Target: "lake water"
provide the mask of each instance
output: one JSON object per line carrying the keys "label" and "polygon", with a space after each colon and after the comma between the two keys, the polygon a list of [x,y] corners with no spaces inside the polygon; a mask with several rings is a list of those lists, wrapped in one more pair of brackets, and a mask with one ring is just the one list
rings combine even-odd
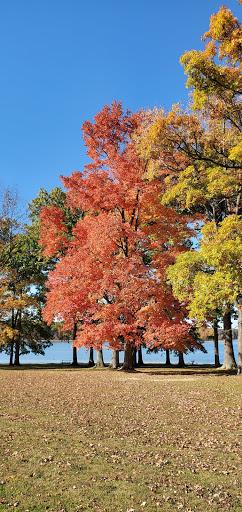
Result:
{"label": "lake water", "polygon": [[[23,355],[19,358],[22,364],[31,364],[72,362],[72,342],[54,342],[53,345],[47,348],[44,356],[40,355],[36,355],[32,353]],[[204,345],[207,351],[206,355],[200,351],[196,351],[193,353],[184,354],[184,360],[186,364],[192,363],[203,364],[214,364],[214,344],[211,342],[206,342]],[[165,352],[159,352],[156,354],[147,354],[146,350],[142,349],[144,363],[165,363]],[[78,352],[78,362],[83,363],[87,363],[89,359],[89,354],[83,346]],[[111,351],[105,347],[103,350],[104,363],[109,363],[111,359]],[[224,351],[223,342],[219,342],[219,352],[220,362],[222,365],[224,358]],[[0,353],[0,364],[9,363],[9,356],[4,353]],[[176,364],[178,361],[178,357],[171,352],[170,357],[171,363]],[[235,357],[237,362],[238,346],[238,341],[233,342]],[[123,352],[120,352],[120,362],[123,362]],[[96,354],[94,350],[94,359],[96,362]]]}

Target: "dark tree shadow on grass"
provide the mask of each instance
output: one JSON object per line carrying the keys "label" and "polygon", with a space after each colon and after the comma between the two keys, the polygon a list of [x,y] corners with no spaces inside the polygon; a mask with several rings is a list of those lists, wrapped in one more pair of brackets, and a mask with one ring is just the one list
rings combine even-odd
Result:
{"label": "dark tree shadow on grass", "polygon": [[[167,367],[163,364],[154,364],[144,363],[141,368],[136,368],[134,372],[131,373],[146,375],[168,376],[173,375],[173,376],[184,375],[214,375],[219,377],[226,375],[236,375],[238,370],[221,370],[211,365],[187,365],[182,368],[177,367],[176,365]],[[104,371],[109,370],[109,364],[106,364],[103,368],[91,367],[86,363],[79,363],[78,367],[73,367],[71,363],[50,363],[46,364],[23,364],[19,366],[10,366],[7,364],[0,364],[0,370],[20,371],[33,370],[52,370],[79,371],[85,370],[92,371]]]}

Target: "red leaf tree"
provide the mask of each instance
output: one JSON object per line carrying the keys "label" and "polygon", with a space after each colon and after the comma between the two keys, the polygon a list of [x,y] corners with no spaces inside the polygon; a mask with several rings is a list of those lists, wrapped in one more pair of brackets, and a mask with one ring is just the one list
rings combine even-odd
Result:
{"label": "red leaf tree", "polygon": [[162,205],[160,201],[163,191],[163,183],[157,179],[148,180],[146,176],[146,162],[138,157],[132,136],[139,127],[142,119],[142,113],[123,112],[121,104],[114,101],[111,106],[105,106],[95,117],[93,122],[84,122],[83,135],[91,161],[82,172],[75,172],[69,177],[61,177],[66,188],[69,207],[74,209],[79,208],[86,212],[83,220],[79,220],[72,231],[72,237],[68,236],[62,211],[45,208],[41,212],[42,229],[42,244],[47,254],[59,251],[59,261],[54,271],[49,274],[47,304],[44,310],[44,318],[50,323],[56,316],[63,320],[66,330],[79,323],[74,345],[100,349],[105,341],[114,349],[125,348],[124,369],[133,369],[132,347],[139,347],[143,342],[148,346],[160,346],[165,349],[184,351],[192,346],[196,345],[189,333],[190,325],[185,321],[186,311],[174,298],[166,280],[166,269],[174,260],[177,253],[185,249],[184,241],[188,235],[187,219],[181,217],[173,210]]}

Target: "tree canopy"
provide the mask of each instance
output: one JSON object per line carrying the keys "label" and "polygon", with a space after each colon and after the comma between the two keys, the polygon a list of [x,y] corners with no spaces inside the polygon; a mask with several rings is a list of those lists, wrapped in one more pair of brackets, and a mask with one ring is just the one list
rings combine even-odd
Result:
{"label": "tree canopy", "polygon": [[[139,125],[143,115],[123,112],[121,103],[112,102],[111,107],[105,106],[95,117],[93,122],[84,122],[83,135],[91,161],[82,172],[73,173],[70,177],[62,177],[67,193],[67,203],[71,208],[80,208],[86,212],[84,219],[79,220],[72,230],[72,239],[68,239],[62,210],[42,208],[42,240],[46,254],[59,252],[59,261],[50,276],[47,285],[50,291],[47,295],[47,304],[44,310],[44,317],[50,323],[56,315],[64,319],[67,330],[74,321],[79,323],[75,344],[100,348],[105,341],[111,348],[119,348],[125,344],[127,353],[134,346],[139,346],[143,340],[148,345],[155,344],[184,351],[195,342],[189,333],[190,325],[185,321],[186,311],[173,296],[170,287],[166,284],[165,270],[179,252],[186,249],[185,242],[189,234],[188,221],[172,209],[161,204],[163,184],[158,180],[147,181],[144,177],[146,162],[138,156],[132,136]],[[133,363],[125,362],[128,367]]]}
{"label": "tree canopy", "polygon": [[[227,7],[222,6],[217,14],[211,16],[209,29],[202,38],[205,43],[205,49],[201,51],[192,50],[185,53],[181,58],[181,62],[188,77],[187,86],[191,91],[189,108],[184,108],[180,105],[174,105],[171,111],[166,113],[162,110],[147,111],[143,126],[136,138],[139,154],[148,161],[147,167],[149,178],[158,177],[165,183],[166,188],[162,198],[162,202],[185,214],[193,215],[193,222],[203,228],[199,234],[203,238],[200,252],[185,254],[179,257],[175,266],[169,272],[175,295],[179,298],[184,297],[190,300],[190,313],[200,320],[206,318],[208,311],[216,310],[218,304],[223,308],[226,319],[231,304],[235,302],[241,317],[241,299],[239,290],[241,283],[241,260],[238,256],[237,237],[241,233],[242,196],[241,132],[242,112],[241,108],[242,77],[241,73],[242,59],[241,47],[242,25]],[[241,365],[241,349],[239,349],[239,365]],[[232,335],[230,341],[232,347]]]}

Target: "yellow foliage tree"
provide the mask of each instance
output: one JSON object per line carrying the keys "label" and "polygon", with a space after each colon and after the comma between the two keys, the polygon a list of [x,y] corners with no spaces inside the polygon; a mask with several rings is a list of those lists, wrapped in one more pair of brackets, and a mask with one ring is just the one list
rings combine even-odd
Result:
{"label": "yellow foliage tree", "polygon": [[202,230],[203,238],[201,244],[201,250],[179,255],[175,264],[168,271],[168,276],[173,286],[173,293],[179,299],[189,303],[188,308],[192,318],[196,317],[201,324],[206,319],[213,316],[218,308],[224,311],[225,326],[224,331],[225,343],[223,368],[228,369],[236,366],[230,338],[231,325],[229,316],[230,306],[233,302],[238,309],[239,322],[238,337],[238,370],[241,371],[242,365],[242,295],[241,291],[242,287],[242,218],[232,215],[223,220],[219,226],[212,222],[205,225]]}
{"label": "yellow foliage tree", "polygon": [[[184,110],[180,105],[175,105],[168,114],[161,110],[148,111],[142,130],[136,137],[140,154],[147,159],[147,178],[151,180],[153,175],[158,175],[160,180],[164,181],[166,188],[163,198],[163,202],[182,212],[192,215],[204,223],[214,223],[215,229],[220,233],[221,227],[226,218],[242,215],[242,104],[242,25],[224,5],[218,12],[211,17],[209,29],[202,38],[206,44],[204,51],[188,51],[180,60],[188,77],[186,86],[192,89],[190,107]],[[216,286],[215,278],[204,274],[201,282],[194,284],[201,286]],[[227,307],[223,309],[225,325],[229,315]],[[224,288],[227,280],[223,275]],[[232,334],[230,340],[232,352]],[[218,269],[215,277],[218,279]],[[234,364],[232,357],[230,364]],[[230,277],[235,278],[234,274]]]}

